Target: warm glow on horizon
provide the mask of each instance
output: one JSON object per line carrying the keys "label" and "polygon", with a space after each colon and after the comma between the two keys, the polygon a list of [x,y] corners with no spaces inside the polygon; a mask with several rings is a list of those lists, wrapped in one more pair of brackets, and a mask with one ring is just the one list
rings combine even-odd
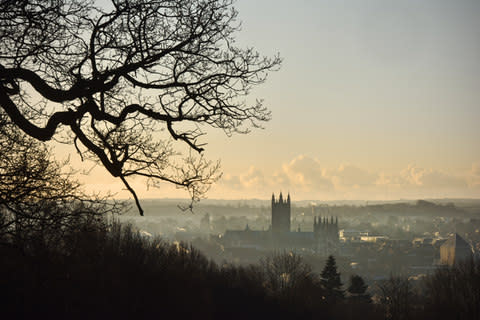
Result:
{"label": "warm glow on horizon", "polygon": [[[380,1],[306,2],[241,0],[236,4],[243,27],[237,38],[239,46],[251,46],[266,56],[280,52],[284,61],[280,71],[272,73],[266,83],[252,92],[250,99],[263,98],[272,113],[272,120],[261,130],[254,129],[250,134],[227,137],[223,132],[205,128],[206,157],[212,160],[221,159],[224,176],[206,195],[213,199],[268,199],[273,191],[290,191],[294,200],[348,200],[363,199],[380,200],[432,198],[480,198],[480,96],[480,44],[478,40],[480,1]],[[129,197],[121,182],[111,177],[101,168],[96,168],[88,175],[78,175],[89,190],[114,192],[119,199]],[[136,178],[131,181],[141,198],[186,198],[189,194],[170,186],[147,190],[144,180]],[[73,167],[90,168],[91,164],[80,163],[78,156],[71,154]],[[57,147],[57,157],[62,158],[73,151],[65,147]]]}

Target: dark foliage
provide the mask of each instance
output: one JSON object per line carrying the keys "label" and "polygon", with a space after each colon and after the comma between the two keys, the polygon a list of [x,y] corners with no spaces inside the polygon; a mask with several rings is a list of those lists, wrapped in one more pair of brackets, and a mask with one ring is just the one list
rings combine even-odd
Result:
{"label": "dark foliage", "polygon": [[414,300],[412,296],[412,288],[408,279],[398,276],[391,275],[389,279],[383,283],[379,285],[381,292],[381,304],[384,306],[386,319],[398,320],[409,319],[411,318],[411,311],[413,307]]}
{"label": "dark foliage", "polygon": [[468,259],[453,266],[438,267],[436,271],[415,285],[406,278],[399,276],[393,276],[379,286],[382,293],[379,306],[377,304],[377,310],[383,312],[385,319],[418,319],[427,320],[456,319],[475,320],[480,318],[480,261],[472,259]]}
{"label": "dark foliage", "polygon": [[425,280],[426,287],[425,308],[429,318],[434,319],[480,319],[480,260],[468,259],[453,266],[439,269]]}
{"label": "dark foliage", "polygon": [[[103,222],[81,226],[74,232],[65,232],[61,242],[35,246],[33,238],[29,238],[31,250],[23,250],[12,240],[0,246],[1,261],[0,266],[1,278],[0,308],[7,318],[98,319],[102,318],[135,319],[156,318],[195,319],[323,319],[393,319],[477,319],[479,282],[478,261],[440,270],[427,279],[425,290],[418,294],[408,280],[400,277],[392,277],[381,285],[383,295],[379,304],[373,304],[365,299],[352,300],[351,296],[365,294],[365,283],[352,276],[348,290],[349,298],[342,300],[329,298],[329,290],[298,254],[279,253],[264,259],[261,264],[242,267],[229,264],[218,265],[187,244],[166,242],[159,239],[145,238],[131,226]],[[334,270],[332,263],[327,263],[325,269]],[[329,272],[338,280],[338,272]]]}
{"label": "dark foliage", "polygon": [[368,287],[365,283],[363,279],[363,278],[358,275],[352,275],[350,278],[350,283],[348,288],[347,291],[349,295],[349,301],[353,302],[362,303],[371,303],[371,297],[366,291]]}
{"label": "dark foliage", "polygon": [[342,286],[340,274],[337,270],[336,262],[334,256],[330,255],[327,260],[326,264],[321,274],[321,282],[327,291],[327,295],[326,297],[329,302],[337,302],[344,298],[344,293],[342,289]]}
{"label": "dark foliage", "polygon": [[364,294],[367,288],[367,285],[365,285],[364,281],[360,276],[356,275],[352,275],[350,278],[350,282],[349,286],[347,290],[350,294]]}
{"label": "dark foliage", "polygon": [[[154,317],[184,319],[264,319],[268,318],[287,319],[309,319],[315,314],[323,314],[322,304],[308,304],[299,299],[292,300],[266,289],[264,272],[256,266],[240,267],[227,264],[219,266],[209,260],[194,248],[184,244],[170,244],[159,239],[145,239],[130,226],[113,223],[108,225],[99,225],[94,229],[69,235],[64,240],[74,242],[76,246],[69,246],[70,250],[58,250],[53,244],[41,253],[27,254],[12,246],[1,246],[2,262],[0,266],[2,275],[9,274],[1,279],[2,294],[1,299],[2,314],[17,318],[51,318],[88,319],[96,318],[144,319]],[[298,290],[299,296],[304,291]],[[304,295],[311,295],[311,290]],[[303,283],[302,288],[308,287]]]}

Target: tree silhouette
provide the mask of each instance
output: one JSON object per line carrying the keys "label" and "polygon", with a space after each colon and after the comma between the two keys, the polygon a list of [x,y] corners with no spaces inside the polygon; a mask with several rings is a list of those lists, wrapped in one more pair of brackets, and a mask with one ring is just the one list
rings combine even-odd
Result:
{"label": "tree silhouette", "polygon": [[111,175],[120,179],[132,194],[142,216],[143,212],[136,194],[127,181],[131,176],[142,176],[154,187],[162,180],[188,190],[193,200],[197,200],[219,176],[218,165],[190,154],[180,161],[180,149],[172,142],[176,140],[185,142],[187,149],[199,152],[204,151],[204,144],[198,140],[206,126],[217,128],[228,133],[245,132],[270,118],[270,114],[260,100],[252,104],[246,104],[245,97],[254,86],[264,82],[268,72],[277,69],[281,62],[278,56],[271,58],[263,57],[252,48],[242,49],[235,46],[234,33],[238,31],[237,12],[232,5],[233,0],[113,0],[103,7],[87,0],[34,0],[8,1],[0,2],[0,106],[16,126],[31,137],[42,141],[57,140],[74,145],[81,158],[96,161],[108,170]]}
{"label": "tree silhouette", "polygon": [[347,290],[349,294],[349,299],[352,301],[359,302],[363,302],[370,303],[371,299],[370,295],[366,293],[366,291],[368,287],[365,283],[362,277],[361,277],[357,275],[352,275],[350,278],[350,282],[349,286]]}
{"label": "tree silhouette", "polygon": [[274,292],[284,292],[293,289],[297,289],[302,286],[306,282],[312,282],[314,277],[311,267],[306,263],[304,261],[301,256],[293,252],[288,252],[278,252],[264,258],[260,262],[267,282],[266,286]]}
{"label": "tree silhouette", "polygon": [[334,256],[330,255],[327,260],[326,264],[321,274],[321,282],[327,291],[328,294],[327,299],[331,300],[336,301],[340,300],[344,298],[344,293],[341,288],[342,286],[340,274],[337,270],[336,262]]}
{"label": "tree silhouette", "polygon": [[449,318],[470,319],[480,319],[480,260],[472,258],[461,261],[453,266],[437,269],[434,273],[428,276],[425,281],[426,293],[426,305],[433,318]]}
{"label": "tree silhouette", "polygon": [[412,290],[411,285],[408,279],[400,276],[395,276],[391,275],[389,279],[383,283],[379,285],[381,292],[381,302],[385,308],[385,318],[394,320],[403,319],[409,319],[412,306]]}
{"label": "tree silhouette", "polygon": [[42,143],[20,132],[16,126],[9,122],[5,115],[0,111],[0,242],[14,244],[20,248],[27,242],[36,246],[58,246],[66,243],[62,236],[87,225],[95,226],[106,213],[117,212],[121,209],[121,204],[107,201],[94,195],[87,195],[83,193],[78,182],[72,177],[73,171],[65,171],[65,163],[59,163],[50,157],[50,150]]}

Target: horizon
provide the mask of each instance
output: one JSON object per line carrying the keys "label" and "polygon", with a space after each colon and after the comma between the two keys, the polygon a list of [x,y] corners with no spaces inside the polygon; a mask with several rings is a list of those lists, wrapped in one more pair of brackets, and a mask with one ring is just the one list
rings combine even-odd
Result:
{"label": "horizon", "polygon": [[[300,202],[364,202],[368,203],[369,202],[403,202],[401,201],[409,202],[422,200],[425,201],[453,201],[451,202],[460,201],[480,201],[480,197],[478,198],[412,198],[404,198],[384,200],[362,199],[335,199],[331,200],[311,199],[302,199],[296,200],[291,196],[291,203]],[[222,201],[226,202],[229,201],[263,201],[267,202],[271,201],[271,198],[267,199],[259,198],[232,198],[228,199],[214,198],[205,198],[195,203],[200,204],[206,201]],[[177,201],[190,201],[192,200],[189,198],[161,197],[156,198],[144,198],[141,200],[149,201],[154,200]],[[121,201],[134,200],[129,198],[114,198],[113,199]]]}

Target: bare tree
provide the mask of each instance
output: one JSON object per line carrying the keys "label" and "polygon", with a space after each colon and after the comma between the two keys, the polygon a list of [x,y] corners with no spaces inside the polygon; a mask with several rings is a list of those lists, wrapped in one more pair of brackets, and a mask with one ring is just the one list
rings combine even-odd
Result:
{"label": "bare tree", "polygon": [[262,259],[260,263],[264,273],[266,281],[265,286],[272,291],[278,293],[293,291],[301,287],[307,282],[315,282],[315,277],[310,266],[297,254],[292,252],[283,252],[281,253],[275,253]]}
{"label": "bare tree", "polygon": [[278,56],[271,58],[263,57],[252,48],[242,49],[235,46],[234,33],[238,31],[237,12],[233,7],[231,0],[113,0],[104,8],[89,0],[5,0],[0,3],[0,105],[14,124],[31,137],[43,141],[55,139],[65,143],[74,143],[81,157],[91,159],[104,166],[112,176],[120,178],[134,198],[141,214],[143,214],[137,195],[127,181],[128,177],[139,176],[147,178],[149,184],[155,185],[162,180],[189,190],[193,200],[198,199],[218,176],[218,164],[213,164],[200,157],[187,156],[185,161],[177,161],[179,153],[172,141],[179,140],[192,150],[202,152],[204,145],[199,141],[204,125],[222,129],[228,134],[235,132],[245,132],[270,118],[270,113],[259,100],[251,105],[244,100],[252,87],[265,81],[268,72],[277,69],[281,62]]}
{"label": "bare tree", "polygon": [[432,274],[427,277],[425,281],[426,293],[426,306],[435,318],[448,318],[469,319],[480,319],[480,261],[471,258],[459,262],[454,266],[439,268]]}
{"label": "bare tree", "polygon": [[385,318],[394,320],[409,319],[412,306],[412,289],[409,280],[400,276],[395,276],[391,275],[390,278],[383,283],[379,285],[381,293],[381,302],[385,309]]}
{"label": "bare tree", "polygon": [[26,245],[57,247],[62,241],[63,235],[70,234],[80,228],[94,227],[102,224],[104,215],[110,213],[119,212],[123,205],[119,203],[108,201],[95,195],[85,195],[82,191],[79,184],[72,176],[73,172],[65,169],[66,163],[60,163],[52,159],[49,149],[42,143],[20,132],[17,127],[8,121],[0,111],[0,242],[14,244],[22,247]]}

